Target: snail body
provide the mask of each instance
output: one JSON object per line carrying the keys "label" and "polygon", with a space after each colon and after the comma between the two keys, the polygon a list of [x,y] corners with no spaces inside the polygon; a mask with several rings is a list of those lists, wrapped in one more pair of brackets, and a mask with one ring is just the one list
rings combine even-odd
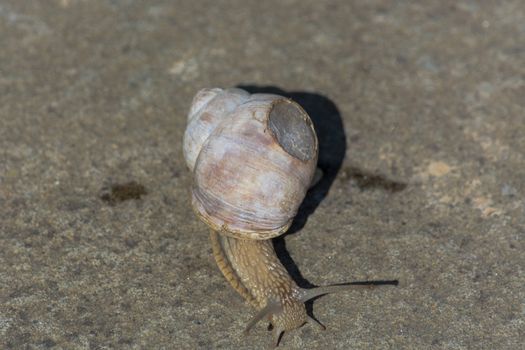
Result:
{"label": "snail body", "polygon": [[284,267],[280,262],[275,254],[271,240],[254,240],[238,239],[219,234],[213,231],[210,235],[213,252],[219,267],[234,289],[257,310],[264,310],[259,316],[253,319],[247,327],[247,331],[261,318],[269,316],[274,329],[274,337],[276,342],[283,331],[291,330],[299,327],[309,320],[304,304],[301,299],[302,291],[290,277]]}
{"label": "snail body", "polygon": [[184,137],[183,146],[186,162],[193,175],[192,206],[197,216],[209,226],[213,253],[219,268],[233,288],[259,312],[248,324],[246,331],[263,318],[267,318],[273,324],[274,344],[278,344],[281,333],[296,328],[314,320],[307,315],[304,302],[319,295],[364,286],[352,285],[320,287],[306,290],[297,286],[275,254],[271,239],[283,233],[289,228],[298,209],[314,179],[318,155],[318,142],[313,125],[307,113],[296,102],[281,96],[270,94],[250,94],[240,89],[205,89],[198,92],[193,101],[188,118],[188,124]]}

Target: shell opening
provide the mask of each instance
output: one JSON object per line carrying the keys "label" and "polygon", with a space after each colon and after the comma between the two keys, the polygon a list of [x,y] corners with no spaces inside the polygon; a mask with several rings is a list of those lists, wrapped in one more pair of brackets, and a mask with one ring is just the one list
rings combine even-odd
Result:
{"label": "shell opening", "polygon": [[316,148],[317,142],[311,122],[306,114],[295,102],[288,100],[280,100],[273,104],[273,105],[268,117],[268,126],[279,144],[288,154],[305,162],[313,158],[316,154]]}

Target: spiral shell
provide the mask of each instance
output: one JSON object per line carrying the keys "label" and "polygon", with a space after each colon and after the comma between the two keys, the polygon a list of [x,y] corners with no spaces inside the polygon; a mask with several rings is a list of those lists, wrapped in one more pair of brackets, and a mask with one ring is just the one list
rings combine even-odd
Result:
{"label": "spiral shell", "polygon": [[221,121],[231,116],[231,113],[238,105],[247,100],[250,94],[243,90],[234,88],[224,90],[219,88],[213,88],[209,89],[202,89],[197,93],[192,102],[190,110],[188,114],[188,124],[184,135],[183,146],[183,151],[188,168],[193,171],[197,157],[204,143],[211,133]]}
{"label": "spiral shell", "polygon": [[310,118],[298,104],[282,96],[266,94],[250,94],[240,89],[225,90],[207,89],[197,93],[190,111],[189,122],[184,139],[184,151],[187,163],[194,174],[194,182],[192,190],[192,204],[197,215],[213,229],[226,235],[238,238],[268,239],[279,235],[288,229],[309,187],[315,171],[318,154],[318,141]]}

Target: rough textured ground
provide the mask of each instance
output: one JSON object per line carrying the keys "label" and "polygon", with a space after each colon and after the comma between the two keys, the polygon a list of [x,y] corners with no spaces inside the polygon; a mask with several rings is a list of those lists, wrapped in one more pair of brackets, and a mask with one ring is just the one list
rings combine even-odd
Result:
{"label": "rough textured ground", "polygon": [[371,291],[326,296],[313,302],[313,314],[329,328],[324,333],[308,325],[283,337],[282,349],[520,349],[525,341],[525,4],[520,0],[497,2],[457,1],[294,1],[218,3],[214,1],[40,1],[0,0],[0,349],[234,349],[266,348],[272,338],[262,323],[248,338],[240,334],[253,312],[227,284],[212,260],[206,227],[193,216],[188,199],[191,176],[184,164],[180,148],[186,115],[193,94],[201,87],[247,85],[251,91],[281,91],[297,99],[313,116],[321,142],[320,164],[327,176],[310,192],[291,234],[276,242],[279,255],[301,286],[358,280],[399,280],[399,287],[384,287]]}

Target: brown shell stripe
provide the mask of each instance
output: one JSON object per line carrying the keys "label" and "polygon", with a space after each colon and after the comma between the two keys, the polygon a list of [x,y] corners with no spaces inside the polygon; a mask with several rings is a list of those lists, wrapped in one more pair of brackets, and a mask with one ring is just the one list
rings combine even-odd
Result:
{"label": "brown shell stripe", "polygon": [[212,250],[217,264],[222,273],[226,279],[237,292],[256,309],[259,305],[257,301],[253,296],[243,284],[234,270],[224,252],[220,240],[219,234],[213,230],[210,230],[210,238],[212,246]]}

